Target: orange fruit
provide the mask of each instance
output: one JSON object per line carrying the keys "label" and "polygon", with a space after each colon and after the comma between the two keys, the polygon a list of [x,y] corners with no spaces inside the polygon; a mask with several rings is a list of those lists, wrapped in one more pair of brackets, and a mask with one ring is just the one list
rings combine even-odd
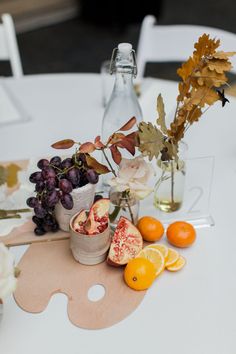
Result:
{"label": "orange fruit", "polygon": [[193,244],[196,238],[196,232],[193,226],[190,224],[186,222],[182,221],[178,221],[169,225],[166,233],[169,243],[177,247],[184,248],[184,247],[188,247]]}
{"label": "orange fruit", "polygon": [[185,257],[179,256],[178,260],[173,264],[169,266],[168,266],[165,268],[169,271],[175,272],[178,271],[183,268],[186,263],[186,260],[183,258]]}
{"label": "orange fruit", "polygon": [[155,267],[152,262],[145,258],[136,258],[131,260],[130,260],[126,266],[124,272],[124,279],[127,285],[131,288],[135,290],[144,290],[149,288],[152,284],[155,279],[156,275],[156,272]]}
{"label": "orange fruit", "polygon": [[137,228],[138,228],[144,240],[147,241],[151,242],[155,241],[160,240],[164,233],[164,228],[161,222],[158,220],[152,217],[148,216],[143,216],[145,217],[140,218],[137,224]]}
{"label": "orange fruit", "polygon": [[165,261],[163,256],[161,252],[157,249],[151,248],[149,247],[145,247],[145,248],[141,250],[137,256],[138,257],[140,257],[145,258],[152,262],[155,267],[155,275],[156,277],[161,274],[165,267]]}

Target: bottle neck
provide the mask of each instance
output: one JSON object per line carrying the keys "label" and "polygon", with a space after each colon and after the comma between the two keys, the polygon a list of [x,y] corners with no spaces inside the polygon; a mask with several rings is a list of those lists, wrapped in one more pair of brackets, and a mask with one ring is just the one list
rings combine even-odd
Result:
{"label": "bottle neck", "polygon": [[121,72],[117,71],[115,77],[115,81],[114,90],[119,91],[125,92],[129,91],[133,91],[133,74],[130,72]]}

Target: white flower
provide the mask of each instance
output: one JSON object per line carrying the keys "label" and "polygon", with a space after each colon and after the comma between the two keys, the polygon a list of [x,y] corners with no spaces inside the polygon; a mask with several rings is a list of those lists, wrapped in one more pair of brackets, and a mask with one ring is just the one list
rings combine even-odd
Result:
{"label": "white flower", "polygon": [[0,243],[0,299],[3,299],[9,295],[15,290],[17,281],[14,275],[14,260],[12,255],[9,251],[4,245],[3,243]]}
{"label": "white flower", "polygon": [[137,157],[132,159],[127,159],[123,158],[119,166],[118,176],[111,179],[109,183],[113,187],[115,187],[117,191],[122,192],[128,190],[133,194],[139,199],[143,199],[151,193],[153,189],[147,186],[148,179],[154,174],[153,169],[151,164],[146,162],[142,156]]}

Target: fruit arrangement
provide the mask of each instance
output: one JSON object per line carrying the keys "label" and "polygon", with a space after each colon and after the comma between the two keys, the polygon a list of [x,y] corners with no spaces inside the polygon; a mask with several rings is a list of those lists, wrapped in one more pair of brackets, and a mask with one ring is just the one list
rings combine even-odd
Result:
{"label": "fruit arrangement", "polygon": [[67,158],[63,160],[58,156],[54,156],[50,160],[44,159],[39,160],[37,166],[40,170],[30,174],[29,181],[35,184],[35,188],[36,196],[28,198],[26,202],[28,206],[34,209],[34,215],[32,219],[36,226],[34,231],[37,236],[40,236],[49,231],[54,232],[58,231],[59,227],[58,223],[54,215],[54,210],[57,203],[60,202],[65,209],[71,210],[73,207],[73,199],[71,193],[73,189],[81,187],[89,183],[96,184],[99,178],[99,173],[88,164],[88,154],[80,153],[76,153],[71,158]]}
{"label": "fruit arrangement", "polygon": [[72,229],[79,234],[90,235],[96,235],[103,232],[108,226],[109,217],[108,213],[109,209],[109,199],[103,198],[96,201],[92,206],[89,211],[81,210],[78,215],[74,219],[72,225]]}
{"label": "fruit arrangement", "polygon": [[157,277],[162,273],[165,269],[172,272],[175,272],[183,268],[186,262],[185,260],[176,250],[169,248],[163,244],[153,244],[147,246],[140,251],[135,258],[129,261],[125,268],[124,273],[124,279],[127,285],[131,288],[135,290],[145,290],[149,288]]}

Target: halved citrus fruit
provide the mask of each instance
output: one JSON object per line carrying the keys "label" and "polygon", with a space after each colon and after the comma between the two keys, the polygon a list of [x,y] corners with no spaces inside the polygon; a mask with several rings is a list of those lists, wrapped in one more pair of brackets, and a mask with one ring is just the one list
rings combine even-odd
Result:
{"label": "halved citrus fruit", "polygon": [[168,267],[172,265],[177,261],[179,257],[179,253],[175,250],[171,248],[168,248],[168,254],[166,259],[165,260],[165,267]]}
{"label": "halved citrus fruit", "polygon": [[161,252],[157,249],[150,248],[146,247],[147,248],[142,249],[137,256],[138,257],[145,258],[152,262],[154,264],[156,273],[156,277],[164,270],[165,266],[165,261],[163,256]]}
{"label": "halved citrus fruit", "polygon": [[174,272],[179,270],[183,268],[186,263],[186,260],[183,258],[185,257],[179,256],[178,260],[173,264],[169,266],[166,267],[167,270],[170,271]]}
{"label": "halved citrus fruit", "polygon": [[159,250],[162,254],[165,260],[166,256],[167,258],[168,252],[168,247],[162,244],[153,244],[146,246],[146,248],[150,248]]}

